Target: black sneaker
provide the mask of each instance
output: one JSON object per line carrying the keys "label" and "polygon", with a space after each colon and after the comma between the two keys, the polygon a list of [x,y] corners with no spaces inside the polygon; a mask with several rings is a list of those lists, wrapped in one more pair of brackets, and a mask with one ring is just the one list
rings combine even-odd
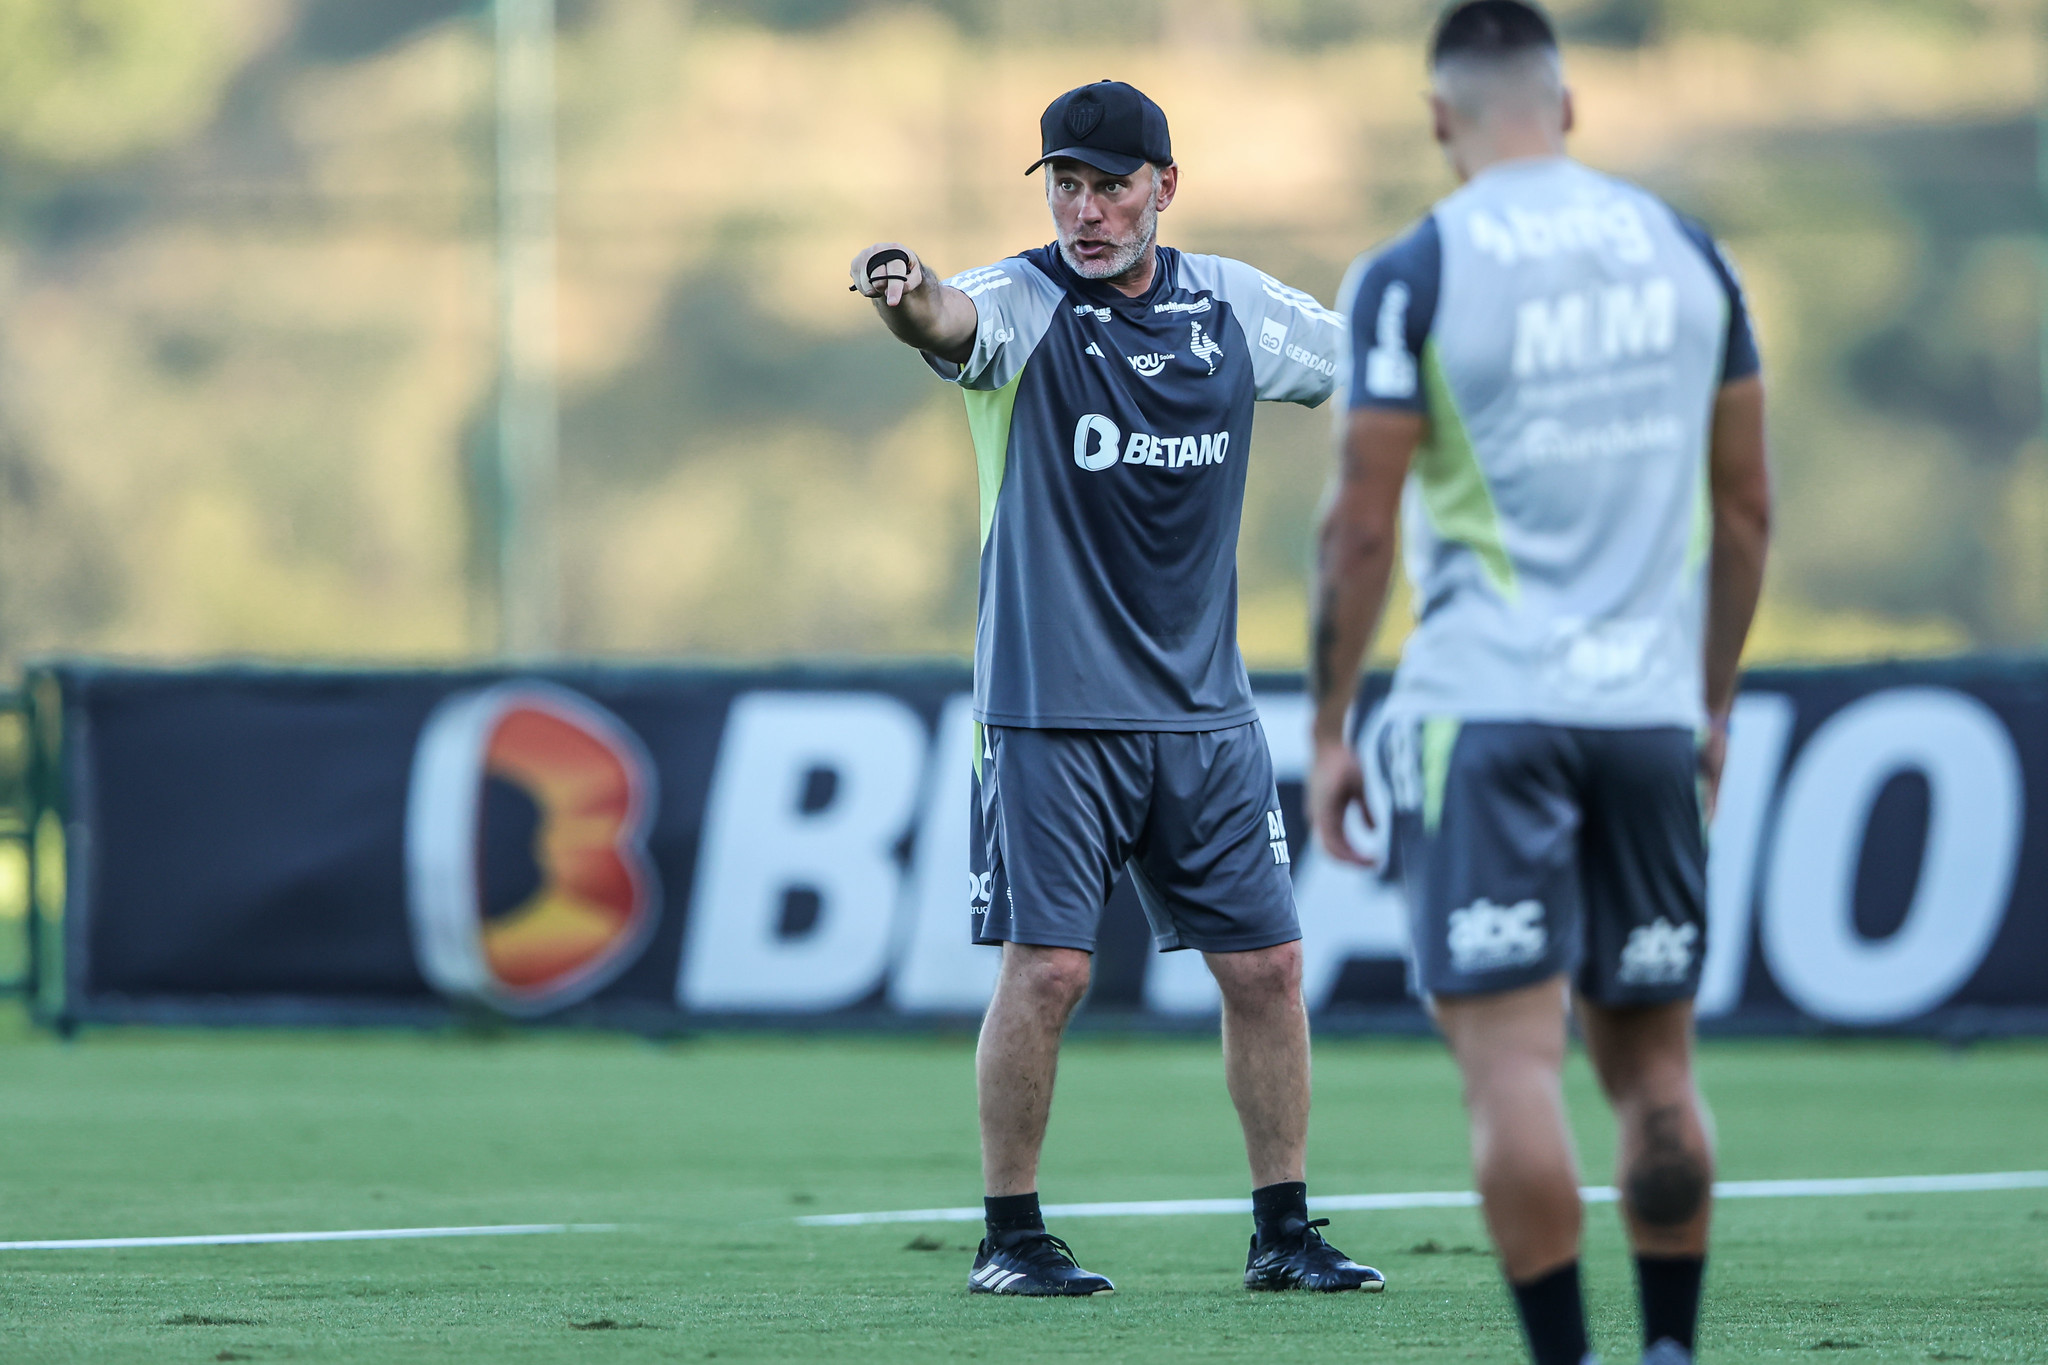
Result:
{"label": "black sneaker", "polygon": [[1381,1292],[1386,1283],[1379,1271],[1351,1260],[1327,1242],[1317,1229],[1329,1225],[1326,1218],[1302,1223],[1288,1219],[1281,1238],[1263,1248],[1255,1234],[1251,1242],[1244,1279],[1247,1289],[1266,1291],[1301,1289],[1324,1292],[1362,1291]]}
{"label": "black sneaker", "polygon": [[1107,1278],[1079,1268],[1067,1243],[1043,1230],[1004,1233],[998,1240],[984,1239],[980,1245],[969,1280],[969,1293],[1038,1296],[1083,1296],[1114,1292],[1114,1286]]}

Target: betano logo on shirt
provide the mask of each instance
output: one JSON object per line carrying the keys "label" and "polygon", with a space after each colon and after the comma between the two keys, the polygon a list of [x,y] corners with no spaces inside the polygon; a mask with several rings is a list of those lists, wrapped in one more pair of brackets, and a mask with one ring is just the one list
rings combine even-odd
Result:
{"label": "betano logo on shirt", "polygon": [[1192,466],[1220,465],[1225,460],[1229,438],[1227,431],[1197,436],[1165,437],[1134,431],[1126,440],[1118,424],[1102,414],[1087,414],[1078,420],[1074,440],[1074,461],[1080,468],[1093,472],[1104,471],[1119,463],[1174,469]]}

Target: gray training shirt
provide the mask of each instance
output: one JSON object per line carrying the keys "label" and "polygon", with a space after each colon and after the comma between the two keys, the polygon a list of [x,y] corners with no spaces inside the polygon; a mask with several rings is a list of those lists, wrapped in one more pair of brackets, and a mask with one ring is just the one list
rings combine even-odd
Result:
{"label": "gray training shirt", "polygon": [[927,356],[934,369],[964,389],[980,475],[982,540],[975,676],[976,716],[986,724],[1017,727],[1197,731],[1234,727],[1257,716],[1237,642],[1236,553],[1255,398],[1317,405],[1331,394],[1343,344],[1342,320],[1313,299],[1237,261],[1159,248],[1154,285],[1138,299],[1078,276],[1049,245],[951,279],[976,304],[978,321],[973,353],[960,368]]}
{"label": "gray training shirt", "polygon": [[1339,296],[1353,323],[1344,388],[1349,405],[1426,413],[1430,423],[1403,495],[1403,536],[1417,622],[1396,673],[1389,714],[1623,727],[1696,726],[1703,721],[1704,582],[1711,527],[1706,467],[1715,399],[1722,384],[1757,372],[1757,354],[1738,282],[1710,237],[1644,190],[1561,157],[1509,161],[1485,170],[1386,250],[1360,259]]}

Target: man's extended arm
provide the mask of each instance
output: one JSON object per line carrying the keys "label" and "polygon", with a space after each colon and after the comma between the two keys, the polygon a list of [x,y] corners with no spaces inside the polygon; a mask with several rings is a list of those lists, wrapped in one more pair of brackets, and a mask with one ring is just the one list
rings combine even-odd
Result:
{"label": "man's extended arm", "polygon": [[1764,421],[1764,393],[1760,378],[1753,374],[1722,386],[1715,404],[1709,461],[1712,538],[1706,619],[1705,696],[1712,727],[1701,760],[1711,791],[1717,788],[1726,748],[1726,724],[1734,701],[1741,655],[1761,592],[1769,536],[1771,504]]}
{"label": "man's extended arm", "polygon": [[1414,452],[1422,438],[1427,420],[1416,412],[1370,407],[1353,410],[1344,434],[1337,477],[1323,509],[1319,534],[1309,673],[1311,697],[1315,708],[1309,799],[1311,821],[1326,850],[1342,860],[1364,865],[1368,861],[1351,846],[1343,828],[1346,811],[1355,803],[1371,825],[1362,769],[1344,731],[1360,668],[1382,613],[1393,570],[1400,495]]}
{"label": "man's extended arm", "polygon": [[[885,324],[898,340],[958,366],[972,354],[977,328],[976,304],[962,291],[942,283],[925,268],[916,253],[899,243],[885,242],[867,247],[855,255],[849,270],[857,290],[872,301]],[[887,251],[902,252],[908,262],[890,260],[874,277],[869,275],[870,258]]]}

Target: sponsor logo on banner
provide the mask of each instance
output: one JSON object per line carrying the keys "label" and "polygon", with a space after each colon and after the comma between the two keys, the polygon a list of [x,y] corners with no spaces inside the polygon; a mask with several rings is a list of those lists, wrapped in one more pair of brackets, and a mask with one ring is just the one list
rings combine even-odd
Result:
{"label": "sponsor logo on banner", "polygon": [[[71,885],[78,925],[68,1003],[82,1017],[236,1018],[289,1001],[310,1020],[436,1007],[451,996],[534,1017],[580,1001],[579,1017],[632,1024],[661,1017],[970,1017],[986,1007],[1002,958],[966,932],[994,895],[991,835],[973,795],[977,754],[986,780],[1002,731],[977,725],[966,669],[871,669],[817,686],[732,671],[618,671],[599,695],[530,679],[485,686],[433,674],[328,678],[75,670],[56,674],[92,743],[71,756],[95,790],[121,795],[76,814],[93,875]],[[1699,985],[1698,1014],[1773,1029],[1810,1019],[1848,1028],[1939,1027],[2039,1030],[2048,1014],[2048,906],[2040,877],[2048,664],[1947,662],[1755,674],[1737,702],[1708,854],[1705,916],[1626,924],[1604,948],[1608,970],[1633,989]],[[1426,805],[1418,717],[1391,700],[1358,721],[1377,830],[1351,829],[1380,872],[1339,863],[1312,838],[1286,839],[1312,759],[1308,698],[1280,680],[1255,694],[1279,798],[1243,826],[1290,876],[1303,933],[1304,995],[1310,1010],[1409,1012],[1400,838]],[[1537,969],[1555,950],[1539,899],[1467,900],[1424,948],[1473,973]],[[1149,954],[1135,935],[1104,945],[1101,1005],[1165,1018],[1215,1012],[1218,992],[1198,953]],[[1588,684],[1632,676],[1646,655],[1634,633],[1574,632],[1561,655]],[[623,716],[660,738],[661,840],[649,849],[657,771]],[[1083,453],[1127,447],[1089,430]],[[1126,885],[1116,915],[1141,913]]]}
{"label": "sponsor logo on banner", "polygon": [[644,947],[659,912],[659,886],[643,840],[656,798],[655,767],[636,737],[609,712],[574,692],[548,683],[514,682],[453,696],[431,713],[416,745],[405,821],[408,903],[418,966],[429,983],[447,995],[483,1001],[513,1014],[540,1014],[591,995],[635,959]]}

